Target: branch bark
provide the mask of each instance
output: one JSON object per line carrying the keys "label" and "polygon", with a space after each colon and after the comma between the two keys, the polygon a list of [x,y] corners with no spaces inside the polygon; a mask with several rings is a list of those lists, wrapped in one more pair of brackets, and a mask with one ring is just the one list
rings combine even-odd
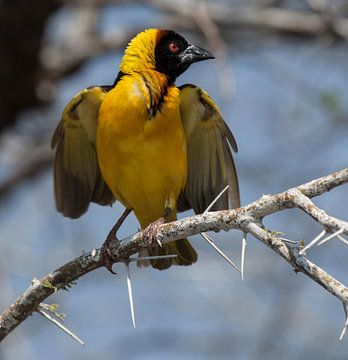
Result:
{"label": "branch bark", "polygon": [[[251,234],[258,239],[288,262],[295,270],[301,272],[309,277],[339,299],[348,308],[348,288],[304,256],[299,254],[300,247],[284,242],[279,235],[265,228],[262,224],[263,218],[284,209],[299,208],[325,227],[327,231],[333,232],[340,229],[343,234],[348,234],[348,222],[337,219],[329,215],[315,205],[310,199],[348,182],[348,168],[274,195],[265,195],[253,203],[237,209],[205,213],[162,225],[158,228],[157,239],[165,243],[185,237],[209,231],[237,229]],[[0,342],[22,322],[38,308],[41,302],[58,290],[64,289],[80,277],[100,267],[104,266],[99,249],[94,249],[60,267],[39,280],[35,279],[26,291],[7,309],[0,315]],[[125,261],[128,257],[139,252],[142,248],[150,246],[150,240],[144,237],[141,231],[114,244],[110,248],[113,263]]]}

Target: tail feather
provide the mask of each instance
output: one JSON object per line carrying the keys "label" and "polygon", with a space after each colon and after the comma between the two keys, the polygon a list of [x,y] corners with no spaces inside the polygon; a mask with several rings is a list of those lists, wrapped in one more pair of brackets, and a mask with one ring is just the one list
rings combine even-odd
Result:
{"label": "tail feather", "polygon": [[197,254],[196,252],[187,239],[180,239],[172,244],[168,244],[174,246],[176,253],[178,256],[175,258],[173,258],[173,262],[179,265],[186,265],[184,266],[190,265],[195,262],[197,261]]}
{"label": "tail feather", "polygon": [[[178,255],[172,258],[158,259],[150,260],[151,267],[161,270],[169,268],[172,264],[179,265],[187,266],[197,261],[197,254],[196,252],[187,239],[181,239],[168,244],[164,244],[161,248],[160,246],[156,246],[152,248],[146,249],[149,256],[151,256]],[[141,260],[141,256],[147,256],[143,250],[139,256],[138,263],[139,266],[146,266],[147,264]]]}

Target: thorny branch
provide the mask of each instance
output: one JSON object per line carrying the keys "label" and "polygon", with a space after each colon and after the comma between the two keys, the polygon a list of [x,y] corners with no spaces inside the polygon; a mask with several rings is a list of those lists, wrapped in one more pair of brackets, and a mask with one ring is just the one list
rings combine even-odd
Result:
{"label": "thorny branch", "polygon": [[[162,225],[158,228],[157,238],[162,244],[185,237],[213,230],[226,230],[236,229],[252,235],[258,239],[287,261],[297,272],[301,272],[309,277],[343,302],[345,310],[348,306],[348,288],[304,256],[299,254],[301,249],[290,242],[283,241],[280,235],[265,228],[262,224],[262,218],[285,209],[299,208],[325,227],[326,232],[333,232],[340,230],[341,235],[348,235],[348,222],[337,219],[329,215],[312,203],[311,198],[327,192],[336,187],[348,182],[348,168],[337,172],[275,195],[265,195],[253,203],[237,209],[205,213]],[[104,265],[101,258],[99,249],[95,249],[71,261],[39,280],[35,279],[26,291],[7,309],[0,315],[0,341],[3,339],[31,314],[40,309],[40,303],[55,292],[66,287],[81,276]],[[142,248],[150,245],[149,240],[143,237],[142,232],[138,232],[134,235],[124,239],[112,245],[110,249],[114,263],[127,261],[130,256],[139,252]]]}

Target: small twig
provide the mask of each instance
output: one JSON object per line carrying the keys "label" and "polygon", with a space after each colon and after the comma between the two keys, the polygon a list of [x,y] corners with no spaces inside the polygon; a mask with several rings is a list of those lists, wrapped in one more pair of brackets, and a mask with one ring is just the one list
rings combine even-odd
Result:
{"label": "small twig", "polygon": [[311,201],[309,197],[302,189],[301,185],[300,187],[291,189],[288,193],[294,205],[298,208],[302,210],[310,216],[327,230],[333,231],[337,231],[341,229],[348,234],[348,222],[341,220],[329,215],[322,209],[321,209]]}
{"label": "small twig", "polygon": [[203,232],[199,234],[214,248],[216,252],[220,255],[233,267],[239,272],[241,272],[235,264],[222,252],[215,243],[206,233]]}
{"label": "small twig", "polygon": [[244,272],[245,256],[246,252],[247,238],[247,233],[243,231],[242,247],[241,256],[241,276],[242,282],[244,279]]}
{"label": "small twig", "polygon": [[80,344],[80,345],[85,346],[85,343],[76,335],[68,329],[57,320],[52,317],[47,313],[39,307],[36,311],[48,320],[50,321],[67,334]]}
{"label": "small twig", "polygon": [[275,235],[268,231],[258,224],[253,222],[245,224],[246,231],[255,237],[260,240],[279,255],[298,271],[299,271],[308,276],[313,280],[339,299],[344,303],[348,303],[348,288],[342,283],[336,279],[327,272],[303,256],[299,256],[299,250],[295,247],[287,246]]}
{"label": "small twig", "polygon": [[127,276],[127,284],[129,301],[133,328],[136,329],[135,315],[134,306],[133,296],[131,280],[130,273],[129,264],[127,260],[125,263],[125,264]]}
{"label": "small twig", "polygon": [[58,304],[51,304],[51,305],[43,303],[40,303],[39,308],[42,310],[46,310],[58,319],[62,321],[64,320],[65,316],[65,314],[61,313],[59,313],[55,310],[58,308]]}

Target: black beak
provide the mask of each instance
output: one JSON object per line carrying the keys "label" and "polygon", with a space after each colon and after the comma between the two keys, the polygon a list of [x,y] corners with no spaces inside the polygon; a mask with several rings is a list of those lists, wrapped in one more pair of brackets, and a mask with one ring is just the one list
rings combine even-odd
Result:
{"label": "black beak", "polygon": [[195,45],[189,44],[189,45],[180,55],[181,63],[184,64],[190,64],[201,61],[210,59],[214,59],[215,57],[208,51]]}

